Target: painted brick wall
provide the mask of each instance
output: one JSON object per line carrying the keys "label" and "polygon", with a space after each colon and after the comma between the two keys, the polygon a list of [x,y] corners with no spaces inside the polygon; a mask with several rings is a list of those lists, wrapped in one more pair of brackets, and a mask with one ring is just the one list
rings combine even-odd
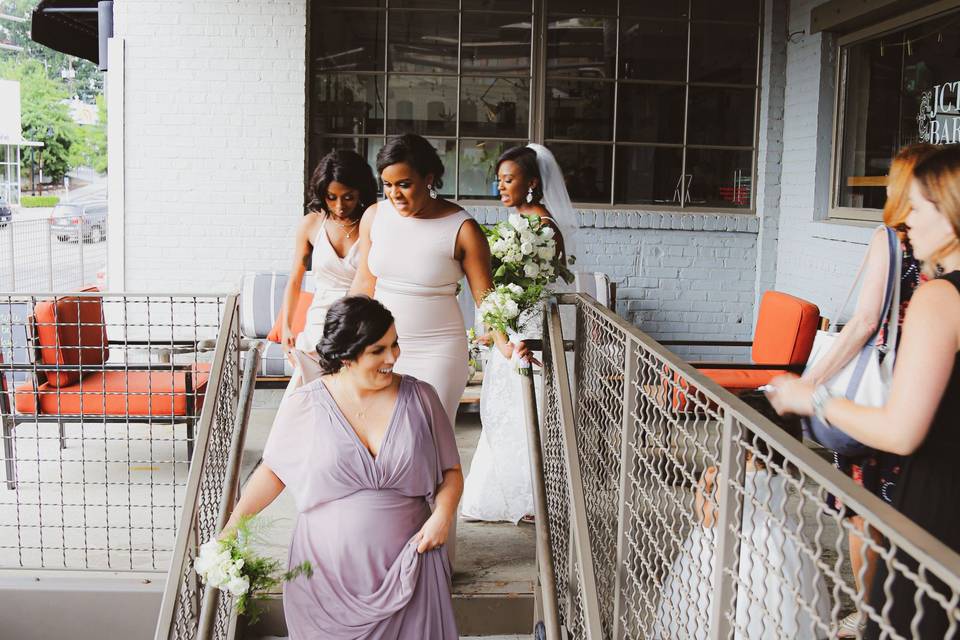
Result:
{"label": "painted brick wall", "polygon": [[224,291],[236,288],[243,271],[287,268],[293,232],[303,204],[305,40],[306,2],[299,0],[177,0],[158,3],[151,0],[127,0],[115,4],[115,34],[125,40],[126,53],[124,106],[126,289],[132,291]]}
{"label": "painted brick wall", "polygon": [[786,60],[786,80],[783,134],[784,141],[776,285],[778,289],[809,299],[820,306],[822,315],[832,315],[852,279],[870,236],[870,226],[825,221],[829,201],[830,159],[835,83],[836,47],[830,36],[825,34],[808,35],[810,9],[820,4],[820,0],[795,0],[790,6]]}

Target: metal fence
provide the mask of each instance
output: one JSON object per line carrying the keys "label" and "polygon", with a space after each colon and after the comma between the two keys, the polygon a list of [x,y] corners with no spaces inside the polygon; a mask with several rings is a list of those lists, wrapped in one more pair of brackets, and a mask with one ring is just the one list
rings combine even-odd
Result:
{"label": "metal fence", "polygon": [[28,220],[14,220],[0,226],[0,290],[14,292],[45,291],[67,291],[98,284],[105,272],[107,260],[106,220],[94,224],[70,223],[68,219],[60,219],[67,226],[54,228],[47,219]]}
{"label": "metal fence", "polygon": [[194,441],[202,441],[212,424],[218,424],[236,378],[239,329],[236,296],[65,293],[61,294],[0,294],[0,418],[2,433],[4,478],[0,488],[0,568],[167,571],[188,485]]}
{"label": "metal fence", "polygon": [[[559,303],[576,305],[575,371],[568,372],[558,305],[549,306],[545,323],[542,467],[533,459],[546,487],[545,508],[537,512],[538,533],[549,538],[551,563],[541,559],[541,584],[555,584],[555,594],[542,593],[547,605],[556,605],[559,625],[572,638],[836,638],[842,618],[857,610],[887,638],[921,638],[920,624],[935,621],[944,629],[937,637],[960,638],[960,556],[836,470],[830,463],[742,401],[713,383],[642,332],[585,296],[563,295]],[[884,602],[875,602],[854,584],[846,536],[858,536],[888,573]],[[865,519],[868,533],[858,531],[827,502],[831,494]],[[897,602],[889,589],[894,580],[908,583],[914,596],[907,602]],[[907,607],[913,619],[898,624],[897,607]],[[547,637],[558,637],[548,624]]]}
{"label": "metal fence", "polygon": [[262,343],[255,343],[244,358],[242,384],[239,376],[241,340],[239,332],[239,314],[235,308],[233,315],[224,319],[231,331],[222,332],[217,347],[214,366],[233,373],[221,377],[216,388],[210,389],[212,413],[200,433],[188,484],[177,536],[175,554],[168,574],[155,636],[157,639],[232,638],[235,632],[236,618],[231,597],[213,588],[204,588],[193,566],[201,545],[222,529],[239,495],[240,469],[245,433],[253,398],[257,370],[262,352]]}

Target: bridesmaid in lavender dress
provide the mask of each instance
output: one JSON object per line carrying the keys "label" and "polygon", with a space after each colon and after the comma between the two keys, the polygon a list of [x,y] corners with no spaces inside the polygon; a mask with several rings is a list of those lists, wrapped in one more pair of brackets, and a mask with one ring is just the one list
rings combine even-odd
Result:
{"label": "bridesmaid in lavender dress", "polygon": [[318,351],[325,375],[293,392],[282,403],[265,448],[263,462],[248,483],[226,529],[232,527],[240,516],[258,513],[289,487],[299,513],[289,553],[290,567],[309,560],[314,575],[284,584],[284,613],[291,639],[449,640],[458,637],[450,593],[451,572],[446,545],[464,482],[451,424],[435,390],[426,382],[392,373],[400,351],[392,315],[378,302],[364,296],[351,296],[334,303],[328,311]]}

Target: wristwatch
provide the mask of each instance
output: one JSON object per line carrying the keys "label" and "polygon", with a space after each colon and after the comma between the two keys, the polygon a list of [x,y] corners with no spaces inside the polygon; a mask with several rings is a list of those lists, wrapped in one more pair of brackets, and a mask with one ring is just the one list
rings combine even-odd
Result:
{"label": "wristwatch", "polygon": [[811,396],[811,402],[813,410],[815,416],[825,424],[830,424],[824,415],[827,402],[835,397],[831,391],[824,385],[819,385],[814,390]]}

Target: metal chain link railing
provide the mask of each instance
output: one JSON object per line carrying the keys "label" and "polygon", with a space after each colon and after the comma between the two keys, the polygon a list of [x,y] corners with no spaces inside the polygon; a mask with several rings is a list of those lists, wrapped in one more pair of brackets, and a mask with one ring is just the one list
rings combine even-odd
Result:
{"label": "metal chain link railing", "polygon": [[[575,401],[567,375],[558,305],[550,305],[544,325],[544,399],[541,429],[543,478],[546,489],[546,525],[556,577],[555,597],[561,624],[570,638],[836,638],[842,618],[855,611],[887,638],[926,638],[933,623],[938,637],[960,638],[960,556],[852,481],[795,437],[760,413],[709,380],[651,338],[584,295],[560,295],[560,303],[576,305]],[[876,554],[886,590],[883,602],[870,602],[870,592],[853,579],[847,536],[861,539],[863,553]],[[863,533],[828,502],[831,494],[868,523]],[[908,586],[912,596],[907,603],[892,594],[894,581]]]}
{"label": "metal chain link railing", "polygon": [[210,382],[218,375],[210,360],[225,306],[236,300],[213,295],[108,294],[88,293],[0,294],[0,416],[4,479],[0,487],[0,568],[135,571],[167,571],[172,554],[195,437]]}
{"label": "metal chain link railing", "polygon": [[105,276],[107,260],[107,224],[105,219],[94,224],[77,222],[73,223],[68,219],[59,219],[59,227],[54,227],[48,219],[14,220],[0,226],[0,290],[21,292],[38,291],[67,291],[98,284]]}

